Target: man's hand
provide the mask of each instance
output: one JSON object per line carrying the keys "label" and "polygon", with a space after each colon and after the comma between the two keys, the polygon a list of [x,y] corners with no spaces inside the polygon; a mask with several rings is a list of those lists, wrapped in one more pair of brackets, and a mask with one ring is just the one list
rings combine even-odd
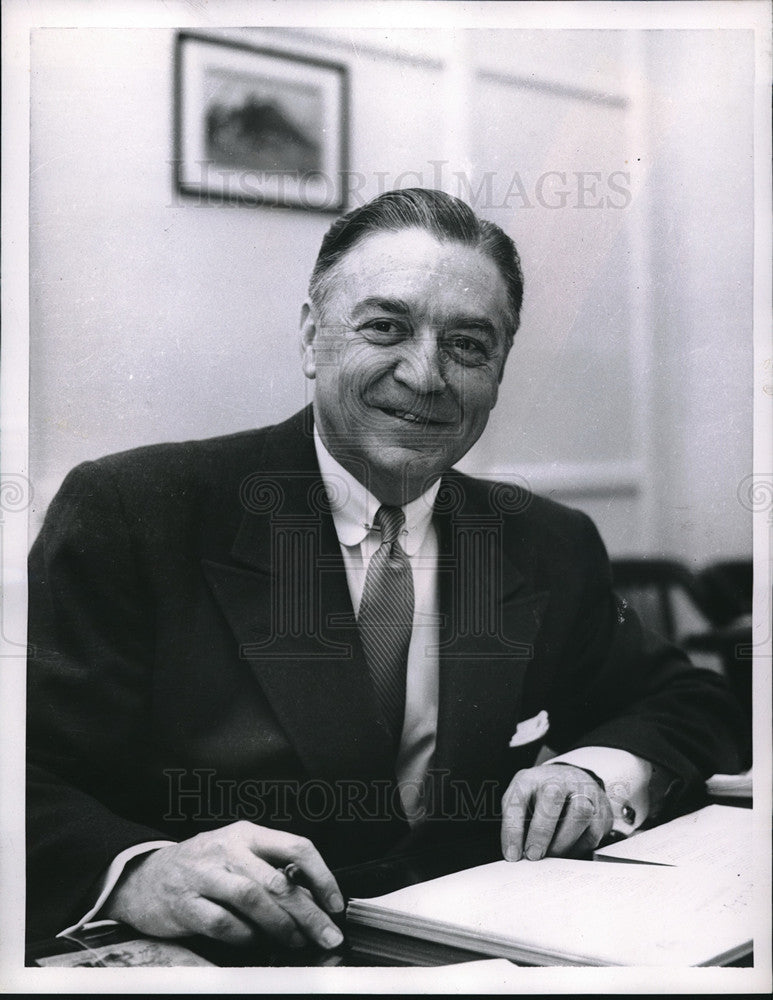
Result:
{"label": "man's hand", "polygon": [[525,856],[530,860],[538,860],[547,855],[557,856],[580,855],[594,849],[612,827],[613,817],[610,803],[603,789],[584,770],[569,764],[543,765],[519,771],[512,780],[503,798],[501,840],[503,855],[507,860],[516,861]]}
{"label": "man's hand", "polygon": [[[342,940],[342,934],[326,913],[340,912],[344,905],[337,883],[312,843],[304,838],[241,821],[140,857],[129,865],[106,902],[102,913],[153,936],[172,937],[200,934],[235,944],[246,944],[253,940],[257,927],[284,945],[298,948],[310,941],[325,948],[335,948]],[[298,866],[311,891],[291,883],[278,867],[292,863]]]}

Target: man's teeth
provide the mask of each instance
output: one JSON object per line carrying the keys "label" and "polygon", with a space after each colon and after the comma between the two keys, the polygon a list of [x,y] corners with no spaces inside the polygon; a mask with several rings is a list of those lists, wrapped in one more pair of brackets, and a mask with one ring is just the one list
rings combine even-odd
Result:
{"label": "man's teeth", "polygon": [[406,411],[398,410],[392,410],[393,414],[398,417],[412,422],[419,422],[420,418],[414,414]]}

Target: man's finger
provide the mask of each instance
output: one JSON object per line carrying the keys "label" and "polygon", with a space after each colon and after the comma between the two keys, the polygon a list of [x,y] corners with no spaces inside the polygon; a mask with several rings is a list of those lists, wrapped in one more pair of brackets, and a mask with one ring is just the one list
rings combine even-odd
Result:
{"label": "man's finger", "polygon": [[200,934],[230,944],[243,946],[253,941],[255,936],[255,928],[251,923],[212,900],[202,897],[196,897],[188,902],[181,916],[189,932]]}
{"label": "man's finger", "polygon": [[572,851],[573,855],[580,856],[594,850],[602,840],[607,831],[593,822],[576,842]]}
{"label": "man's finger", "polygon": [[611,805],[606,795],[601,795],[598,809],[581,841],[576,846],[579,851],[588,851],[597,847],[612,828],[614,824],[614,818]]}
{"label": "man's finger", "polygon": [[272,897],[294,920],[305,937],[322,947],[328,949],[337,947],[343,940],[342,933],[325,912],[319,908],[310,892],[290,882],[282,871],[277,870],[275,875],[266,888]]}
{"label": "man's finger", "polygon": [[507,861],[517,861],[521,859],[523,852],[523,845],[531,799],[531,793],[519,784],[516,777],[515,781],[508,789],[503,800],[503,811],[501,829],[501,844],[503,856]]}
{"label": "man's finger", "polygon": [[[202,881],[201,890],[202,896],[229,911],[236,911],[237,919],[245,919],[250,925],[255,925],[282,944],[291,947],[299,947],[306,943],[306,939],[291,916],[268,891],[266,873],[260,872],[257,879],[235,871],[217,870],[208,873]],[[267,865],[266,871],[272,875],[276,871]]]}
{"label": "man's finger", "polygon": [[595,799],[589,795],[582,792],[572,792],[565,801],[564,810],[548,849],[547,853],[553,856],[562,856],[568,853],[585,834],[593,820],[598,808]]}
{"label": "man's finger", "polygon": [[336,913],[344,910],[344,901],[337,883],[334,877],[311,841],[305,838],[284,834],[278,842],[267,845],[261,834],[256,833],[251,846],[253,853],[277,866],[295,865],[301,874],[302,881],[312,892],[316,900],[330,912]]}
{"label": "man's finger", "polygon": [[532,813],[527,830],[524,847],[524,856],[531,861],[542,859],[547,853],[555,832],[567,795],[560,782],[544,782],[538,787],[534,796]]}
{"label": "man's finger", "polygon": [[283,871],[247,852],[230,860],[231,872],[218,872],[207,886],[206,894],[233,906],[284,944],[297,945],[297,934],[301,935],[302,942],[310,941],[324,948],[337,947],[343,939],[340,931],[325,912],[319,907],[310,893],[288,880]]}

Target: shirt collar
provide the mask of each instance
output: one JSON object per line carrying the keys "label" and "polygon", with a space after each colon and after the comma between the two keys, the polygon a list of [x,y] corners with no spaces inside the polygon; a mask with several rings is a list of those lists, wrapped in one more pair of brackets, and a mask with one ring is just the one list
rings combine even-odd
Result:
{"label": "shirt collar", "polygon": [[[340,543],[350,547],[361,544],[369,532],[381,502],[333,457],[323,443],[315,423],[314,428],[314,442],[322,479],[330,504],[336,532]],[[436,496],[440,486],[440,477],[425,492],[402,507],[406,520],[400,543],[407,556],[413,556],[422,545],[431,521]]]}

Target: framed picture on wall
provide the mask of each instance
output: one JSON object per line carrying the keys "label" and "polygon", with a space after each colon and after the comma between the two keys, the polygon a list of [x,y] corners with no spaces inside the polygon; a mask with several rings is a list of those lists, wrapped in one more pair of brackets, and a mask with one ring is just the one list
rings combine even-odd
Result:
{"label": "framed picture on wall", "polygon": [[347,168],[347,67],[332,62],[255,47],[235,41],[211,38],[180,32],[176,40],[175,67],[175,183],[179,193],[197,197],[203,202],[233,201],[298,207],[338,213],[345,209],[344,175]]}

